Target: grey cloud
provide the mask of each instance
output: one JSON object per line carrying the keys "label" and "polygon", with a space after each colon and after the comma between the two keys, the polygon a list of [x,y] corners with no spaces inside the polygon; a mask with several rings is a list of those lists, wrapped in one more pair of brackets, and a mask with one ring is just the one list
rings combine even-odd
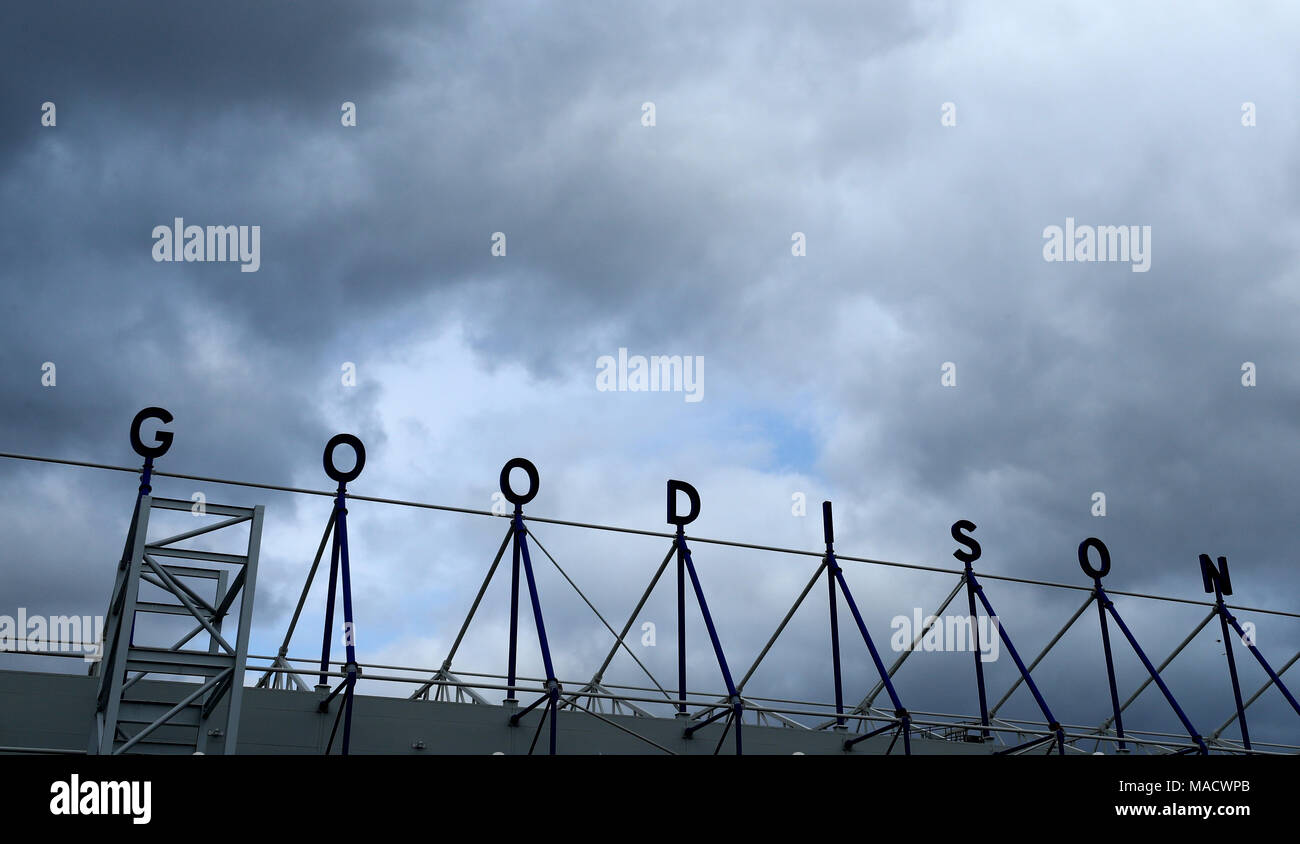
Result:
{"label": "grey cloud", "polygon": [[[578,398],[549,414],[482,424],[502,449],[571,455],[575,427],[611,457],[636,455],[667,475],[719,456],[743,464],[764,431],[731,422],[768,413],[771,431],[811,430],[818,454],[802,470],[833,491],[862,553],[885,547],[921,562],[950,561],[946,525],[963,516],[978,522],[990,569],[1080,583],[1072,549],[1087,534],[1103,536],[1115,552],[1117,584],[1196,596],[1196,553],[1228,554],[1245,603],[1285,607],[1297,581],[1287,554],[1298,385],[1294,368],[1296,175],[1293,58],[1273,35],[1297,30],[1289,12],[1229,33],[1227,44],[1256,43],[1250,63],[1194,75],[1196,57],[1218,54],[1213,18],[1145,46],[1096,39],[1109,17],[1009,22],[998,13],[934,4],[680,7],[587,17],[501,5],[430,9],[389,5],[90,7],[25,6],[0,42],[1,195],[4,199],[0,434],[7,449],[126,462],[125,425],[140,405],[166,404],[180,420],[173,465],[199,472],[272,480],[319,477],[319,445],[343,425],[362,431],[377,458],[408,420],[388,416],[394,388],[365,379],[354,393],[334,388],[343,360],[365,367],[420,342],[460,330],[487,370],[521,365],[533,385],[590,379],[595,356],[627,346],[644,353],[704,354],[708,362],[707,408],[691,417],[664,412],[657,432]],[[262,225],[262,270],[151,262],[149,230],[173,219]],[[1153,225],[1153,269],[1044,263],[1041,230],[1065,219]],[[1041,641],[1073,601],[1009,592],[999,605],[1026,641]],[[103,519],[57,540],[30,533],[14,552],[74,566],[73,541],[112,536],[122,517]],[[793,656],[825,645],[810,623],[773,673],[772,690],[825,689],[825,678]],[[916,693],[969,711],[968,687],[916,676]],[[738,652],[759,648],[765,631],[732,621]],[[22,581],[24,595],[63,594],[53,574]],[[1080,635],[1063,664],[1096,659],[1095,641]],[[39,102],[59,102],[58,129],[37,126]],[[617,478],[604,478],[596,495],[619,501],[630,494]],[[360,126],[338,126],[340,100],[358,102]],[[1261,104],[1258,128],[1238,124],[1243,99]],[[59,388],[39,388],[42,361],[59,363]],[[958,102],[958,127],[939,126],[940,103]],[[958,388],[938,386],[943,361],[958,363]],[[745,602],[719,597],[720,617],[743,618]],[[1239,365],[1258,363],[1259,387],[1241,387]],[[488,255],[493,231],[508,234],[508,257]],[[33,483],[35,472],[2,466],[6,483]],[[1108,494],[1107,518],[1088,515],[1094,490]],[[808,257],[790,256],[791,232],[808,234]],[[1268,651],[1283,659],[1299,645],[1293,632]],[[645,100],[659,107],[653,130],[638,124]],[[84,495],[130,487],[84,479]],[[473,389],[442,399],[489,406]],[[4,517],[19,522],[34,511],[15,500]],[[1215,673],[1202,697],[1224,703]],[[289,578],[266,606],[284,609]],[[442,442],[430,448],[451,462],[459,450]],[[429,372],[431,412],[441,396]]]}

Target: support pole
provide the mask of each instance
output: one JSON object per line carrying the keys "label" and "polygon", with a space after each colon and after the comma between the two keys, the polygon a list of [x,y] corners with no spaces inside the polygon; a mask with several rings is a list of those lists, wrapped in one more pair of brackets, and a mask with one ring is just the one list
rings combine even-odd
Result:
{"label": "support pole", "polygon": [[[1123,633],[1150,676],[1157,685],[1202,755],[1208,754],[1208,748],[1203,739],[1184,712],[1120,615],[1102,585],[1102,578],[1111,571],[1111,558],[1106,545],[1099,538],[1089,537],[1078,545],[1078,562],[1084,573],[1093,579],[1095,596],[1102,614],[1103,645],[1106,649],[1107,664],[1117,735],[1119,739],[1123,738],[1121,715],[1117,696],[1105,614],[1109,613]],[[1097,549],[1101,568],[1093,568],[1089,559],[1090,549]],[[1122,740],[1119,744],[1120,751],[1125,752]]]}
{"label": "support pole", "polygon": [[[1124,734],[1122,718],[1122,710],[1119,703],[1112,652],[1107,621],[1106,610],[1101,601],[1097,600],[1097,605],[1108,679],[1113,714],[1112,721],[1115,725],[1117,740],[1117,753],[1128,753],[1127,745],[1124,741]],[[1101,590],[1100,577],[1095,580],[1096,590]],[[1100,592],[1094,592],[1094,596],[1100,598]]]}
{"label": "support pole", "polygon": [[[538,472],[534,464],[523,458],[513,458],[504,465],[500,475],[500,488],[505,498],[514,504],[511,535],[513,563],[508,678],[508,701],[515,702],[518,619],[519,577],[521,566],[526,581],[546,677],[545,683],[547,707],[542,719],[549,721],[549,755],[557,755],[558,705],[561,688],[555,674],[527,539],[528,533],[524,520],[522,507],[536,496],[540,483]],[[514,469],[523,469],[529,478],[529,487],[526,493],[517,493],[511,486],[510,476]],[[510,725],[518,724],[518,716],[511,716]],[[539,720],[538,730],[543,725]]]}
{"label": "support pole", "polygon": [[[342,755],[349,755],[356,683],[360,673],[355,650],[355,621],[353,612],[347,520],[347,483],[359,476],[365,464],[365,449],[359,438],[350,434],[337,434],[326,444],[323,461],[326,474],[338,483],[332,516],[333,532],[330,578],[327,599],[318,690],[327,690],[327,673],[329,669],[334,614],[338,588],[340,584],[343,601],[345,661],[344,668],[345,677],[340,687],[343,697],[337,718],[342,718]],[[338,469],[333,460],[334,452],[341,445],[349,445],[355,453],[355,465],[347,472]],[[321,699],[319,710],[327,713],[330,700],[338,693],[338,689]],[[331,749],[327,744],[326,753]]]}
{"label": "support pole", "polygon": [[1232,676],[1237,715],[1240,722],[1245,749],[1250,750],[1243,704],[1241,698],[1229,634],[1227,629],[1229,625],[1241,636],[1243,642],[1296,712],[1300,716],[1300,705],[1242,628],[1223,601],[1223,596],[1232,594],[1231,584],[1226,557],[1219,555],[1217,568],[1208,555],[1203,554],[1199,557],[1205,592],[1214,591],[1216,598],[1216,611],[1220,616],[1223,638]]}
{"label": "support pole", "polygon": [[[1004,625],[999,621],[996,625],[1000,636],[1036,702],[1048,723],[1048,729],[1056,734],[1059,755],[1065,755],[1065,743],[1063,726],[1056,720],[1028,670],[1021,659]],[[977,596],[989,617],[995,619],[997,615],[979,583],[972,573],[971,578]]]}
{"label": "support pole", "polygon": [[100,647],[100,660],[90,665],[90,674],[99,673],[94,723],[87,748],[89,754],[112,753],[116,735],[105,733],[104,724],[113,724],[109,732],[116,731],[116,716],[114,696],[120,694],[125,675],[125,660],[119,657],[130,648],[134,632],[134,619],[129,627],[123,623],[127,606],[131,563],[137,542],[137,526],[145,497],[150,496],[154,459],[166,453],[173,442],[174,433],[162,429],[155,433],[156,445],[146,446],[140,436],[144,422],[153,418],[165,424],[175,421],[173,415],[162,407],[148,407],[139,411],[133,419],[129,431],[129,438],[133,450],[144,459],[132,515],[122,555],[119,561]]}
{"label": "support pole", "polygon": [[549,728],[549,755],[556,755],[557,747],[557,717],[559,686],[554,670],[527,541],[527,533],[523,520],[521,506],[517,504],[513,521],[515,533],[514,538],[518,555],[522,560],[525,574],[545,671],[548,706]]}
{"label": "support pole", "polygon": [[953,556],[964,564],[963,576],[968,600],[968,616],[971,633],[974,642],[973,655],[982,728],[981,737],[986,741],[992,736],[988,729],[990,722],[985,679],[982,664],[982,649],[978,624],[975,581],[972,564],[982,553],[979,543],[968,534],[976,529],[976,525],[968,520],[960,520],[951,526],[951,534],[954,539],[970,548],[970,551],[958,550],[953,552]]}
{"label": "support pole", "polygon": [[[674,541],[677,552],[679,572],[678,607],[679,635],[679,717],[686,712],[685,670],[686,666],[684,639],[685,609],[683,574],[689,578],[727,689],[730,714],[728,725],[734,724],[736,755],[743,755],[742,724],[744,703],[732,678],[721,643],[698,577],[683,528],[698,517],[700,510],[700,497],[694,487],[684,482],[669,479],[667,483],[667,522],[676,526]],[[690,513],[683,515],[677,512],[677,492],[685,492],[690,502]]]}
{"label": "support pole", "polygon": [[1217,568],[1209,555],[1201,554],[1199,560],[1203,583],[1207,592],[1213,592],[1215,599],[1214,613],[1219,616],[1222,637],[1233,690],[1234,701],[1244,749],[1249,752],[1251,745],[1233,649],[1229,628],[1230,615],[1223,600],[1225,594],[1231,595],[1232,590],[1226,557],[1222,556],[1218,558],[1219,564]]}
{"label": "support pole", "polygon": [[825,549],[824,566],[827,572],[827,582],[829,594],[829,615],[836,717],[835,729],[843,730],[846,726],[844,715],[837,602],[836,579],[840,572],[838,564],[835,560],[833,547],[834,537],[832,506],[831,501],[824,501],[822,506]]}
{"label": "support pole", "polygon": [[516,701],[516,676],[520,563],[520,553],[517,528],[513,527],[522,514],[521,505],[516,505],[511,529],[512,557],[509,644],[508,656],[507,701]]}
{"label": "support pole", "polygon": [[[894,707],[895,722],[903,739],[905,755],[911,755],[911,716],[899,699],[888,671],[885,667],[836,558],[833,548],[833,527],[831,503],[827,500],[823,505],[824,530],[826,542],[825,564],[833,581],[831,594],[832,612],[832,622],[834,626],[835,583],[846,602]],[[839,688],[838,639],[833,637],[837,686],[837,716],[843,716],[842,699]],[[866,736],[861,736],[844,741],[843,748],[849,750]],[[842,717],[837,717],[837,727],[845,721]]]}
{"label": "support pole", "polygon": [[[687,714],[686,695],[687,663],[686,654],[685,599],[685,560],[682,550],[682,543],[675,539],[674,544],[676,563],[677,587],[677,638],[678,660],[678,696],[677,713],[684,718]],[[678,536],[683,535],[679,529]]]}

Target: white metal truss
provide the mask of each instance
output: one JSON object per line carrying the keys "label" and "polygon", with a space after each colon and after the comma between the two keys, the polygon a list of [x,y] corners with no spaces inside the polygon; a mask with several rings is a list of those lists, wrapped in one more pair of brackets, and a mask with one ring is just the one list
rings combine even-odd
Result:
{"label": "white metal truss", "polygon": [[[209,736],[223,736],[225,754],[236,753],[264,507],[251,508],[205,503],[204,514],[224,519],[154,541],[147,539],[151,515],[155,510],[192,511],[193,501],[141,496],[129,537],[128,553],[121,562],[105,627],[103,659],[98,667],[99,683],[88,753],[94,754],[206,752]],[[191,631],[167,648],[136,644],[137,626],[152,616],[186,616],[196,623]],[[247,523],[247,548],[240,554],[218,553],[180,546],[187,540],[228,530]],[[181,700],[155,701],[140,681],[152,674],[172,678],[192,678],[182,686]],[[236,634],[232,645],[221,628],[237,599],[239,604]],[[165,601],[141,597],[141,584],[149,584],[164,592]],[[205,650],[186,646],[192,639],[209,640]],[[217,716],[222,703],[226,704],[223,717]]]}

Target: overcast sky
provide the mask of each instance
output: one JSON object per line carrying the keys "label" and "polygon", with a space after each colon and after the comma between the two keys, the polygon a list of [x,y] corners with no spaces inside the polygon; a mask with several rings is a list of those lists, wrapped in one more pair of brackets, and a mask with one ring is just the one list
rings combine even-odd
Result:
{"label": "overcast sky", "polygon": [[[542,474],[531,514],[662,531],[665,479],[689,480],[704,498],[696,535],[818,550],[821,500],[834,500],[841,553],[956,568],[949,525],[969,518],[984,549],[977,571],[1088,585],[1074,558],[1083,537],[1102,537],[1114,557],[1108,587],[1202,599],[1197,555],[1228,556],[1238,605],[1295,611],[1300,319],[1300,11],[1292,4],[967,3],[625,4],[597,11],[575,4],[44,3],[0,9],[0,451],[136,465],[126,430],[139,408],[161,404],[176,416],[164,470],[325,489],[320,450],[334,432],[357,433],[369,455],[354,492],[488,510],[503,462],[524,455]],[[359,658],[437,668],[507,527],[502,520],[356,503],[349,510]],[[135,490],[130,475],[0,460],[0,613],[104,613]],[[275,653],[330,510],[324,499],[161,479],[156,494],[267,508],[252,651]],[[698,545],[693,555],[734,675],[741,677],[817,565],[816,559]],[[669,541],[536,525],[536,535],[615,628],[623,624]],[[746,690],[757,695],[831,699],[826,588],[817,587]],[[1096,725],[1110,711],[1096,613],[1088,613],[1035,675],[1060,721]],[[533,556],[559,674],[580,684],[596,670],[612,638],[539,551]],[[847,563],[847,577],[887,660],[892,617],[934,610],[956,578]],[[1168,670],[1169,685],[1207,735],[1233,707],[1216,622]],[[970,654],[919,654],[896,677],[902,701],[913,710],[977,713]],[[1087,595],[988,581],[986,594],[1028,660]],[[184,224],[260,226],[260,264],[155,261],[153,229]],[[618,353],[702,357],[698,394],[597,390],[598,359]],[[1044,229],[1074,226],[1139,226],[1150,262],[1047,262]],[[675,678],[675,585],[666,576],[627,640],[664,685]],[[452,669],[504,673],[509,581],[497,579]],[[1116,605],[1157,662],[1201,619],[1204,609],[1125,598]],[[1300,620],[1242,613],[1276,668],[1300,650]],[[1300,743],[1300,719],[1273,690],[1250,710],[1254,737]],[[690,687],[723,690],[699,614],[689,606]],[[846,697],[856,703],[876,677],[845,612]],[[1154,687],[1132,707],[1128,726],[1181,731]],[[316,588],[290,653],[318,655],[324,603]],[[1121,696],[1143,679],[1142,665],[1116,636]],[[988,669],[995,700],[1015,677],[1006,653]],[[528,613],[521,625],[522,666],[540,670]],[[1237,643],[1244,688],[1253,693],[1265,676]],[[636,664],[621,654],[607,679],[644,684]],[[1023,689],[1003,714],[1038,717]],[[41,659],[7,656],[3,667],[48,667]],[[657,627],[655,647],[640,644],[645,621]]]}

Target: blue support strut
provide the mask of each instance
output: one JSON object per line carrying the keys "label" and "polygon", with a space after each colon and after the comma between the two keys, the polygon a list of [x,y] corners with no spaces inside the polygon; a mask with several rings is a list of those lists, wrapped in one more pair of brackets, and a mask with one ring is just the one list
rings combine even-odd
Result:
{"label": "blue support strut", "polygon": [[1203,583],[1207,592],[1212,590],[1215,595],[1215,612],[1219,615],[1229,668],[1232,678],[1237,715],[1240,721],[1243,744],[1246,750],[1251,750],[1245,714],[1245,707],[1242,702],[1231,641],[1228,631],[1229,624],[1234,628],[1244,643],[1285,697],[1295,711],[1300,715],[1300,705],[1254,644],[1253,637],[1248,637],[1224,602],[1224,596],[1232,594],[1231,582],[1225,557],[1219,556],[1219,567],[1215,566],[1209,555],[1201,554],[1200,560]]}
{"label": "blue support strut", "polygon": [[350,565],[346,516],[347,512],[344,485],[340,484],[336,504],[336,521],[341,563],[342,588],[344,605],[346,672],[346,688],[343,705],[345,709],[343,729],[342,754],[348,756],[350,749],[350,741],[354,694],[358,670],[355,651],[355,631],[351,590]]}
{"label": "blue support strut", "polygon": [[823,522],[826,553],[825,558],[829,596],[829,614],[836,716],[836,728],[843,728],[846,723],[843,704],[841,661],[840,653],[839,630],[835,573],[838,567],[832,568],[834,535],[831,502],[823,501]]}
{"label": "blue support strut", "polygon": [[[355,649],[355,628],[352,599],[347,524],[347,483],[360,475],[365,463],[365,449],[360,440],[352,434],[338,434],[331,438],[325,448],[323,462],[326,474],[338,483],[332,518],[332,541],[330,579],[327,597],[319,685],[326,686],[329,667],[335,605],[341,575],[344,611],[345,678],[338,688],[319,703],[320,711],[327,712],[329,702],[341,689],[343,697],[335,725],[336,730],[339,718],[343,720],[342,755],[349,755],[355,688],[359,673]],[[349,445],[355,453],[355,463],[352,469],[345,471],[338,469],[333,460],[333,453],[339,445]],[[334,740],[332,734],[326,748],[327,754]]]}
{"label": "blue support strut", "polygon": [[1224,607],[1227,622],[1233,627],[1242,638],[1251,652],[1272,681],[1282,693],[1295,711],[1300,715],[1300,704],[1254,644],[1250,641],[1234,616]]}
{"label": "blue support strut", "polygon": [[678,525],[675,541],[682,563],[690,579],[722,674],[728,691],[736,734],[736,755],[742,755],[742,725],[743,703],[733,681],[716,629],[699,581],[685,537],[683,527]]}
{"label": "blue support strut", "polygon": [[896,725],[903,737],[905,754],[910,756],[910,716],[901,703],[892,683],[892,679],[885,669],[842,573],[834,552],[834,533],[831,501],[824,501],[822,506],[824,535],[826,553],[824,559],[827,572],[830,595],[830,614],[833,666],[836,702],[836,726],[841,727],[846,723],[843,715],[836,587],[838,583],[848,603],[858,627],[872,657],[882,681],[894,705],[896,720],[885,727],[845,741],[842,749],[848,750],[858,743]]}
{"label": "blue support strut", "polygon": [[686,658],[685,599],[685,583],[686,579],[685,558],[682,552],[682,547],[675,541],[677,569],[677,602],[678,634],[677,638],[678,652],[678,697],[677,712],[683,715],[687,714],[686,695],[686,677],[687,673]]}
{"label": "blue support strut", "polygon": [[[1028,670],[1024,664],[1004,626],[998,621],[997,626],[999,635],[1016,665],[1048,724],[1048,728],[1056,735],[1057,745],[1060,755],[1065,755],[1065,741],[1063,727],[1056,720]],[[991,619],[996,619],[997,615],[977,579],[972,572],[969,576],[969,582],[979,600],[984,607],[987,614]]]}
{"label": "blue support strut", "polygon": [[[512,570],[510,612],[510,621],[507,686],[507,698],[515,699],[518,623],[519,582],[520,574],[520,548],[517,535],[513,530],[512,520]],[[520,508],[516,507],[516,518],[522,514]]]}
{"label": "blue support strut", "polygon": [[1098,599],[1122,631],[1137,655],[1196,745],[1202,755],[1208,754],[1208,748],[1200,734],[1192,724],[1164,682],[1115,608],[1113,603],[1101,585],[1098,577],[1096,588]]}
{"label": "blue support strut", "polygon": [[523,567],[528,587],[546,675],[546,685],[548,698],[549,734],[549,755],[557,755],[557,725],[559,685],[555,675],[532,565],[527,542],[527,532],[523,521],[521,507],[517,505],[513,521],[518,555],[522,557]]}
{"label": "blue support strut", "polygon": [[[846,600],[857,625],[887,692],[895,709],[895,714],[903,736],[905,756],[911,754],[910,734],[911,715],[903,706],[867,628],[833,552],[826,556],[828,565],[832,571]],[[845,743],[847,749],[855,739]]]}
{"label": "blue support strut", "polygon": [[1216,577],[1214,584],[1215,590],[1215,613],[1219,615],[1221,630],[1232,686],[1236,711],[1239,723],[1243,746],[1248,752],[1252,749],[1246,717],[1245,710],[1242,699],[1239,680],[1228,623],[1229,614],[1224,603],[1222,590]]}
{"label": "blue support strut", "polygon": [[[110,620],[121,613],[126,599],[127,574],[136,540],[136,526],[140,513],[143,497],[151,494],[151,480],[155,458],[163,455],[170,449],[174,434],[163,429],[154,434],[158,444],[152,446],[146,445],[140,435],[143,423],[150,419],[157,419],[164,423],[170,423],[175,420],[171,413],[160,407],[148,407],[141,410],[134,418],[130,427],[129,437],[133,450],[144,459],[139,485],[122,557],[119,562],[114,588],[113,596],[110,600],[108,615]],[[102,663],[98,670],[103,671],[103,666],[113,666],[120,643],[120,630],[109,635],[106,630],[106,653],[101,654]],[[113,686],[107,676],[102,673],[96,703],[96,713],[104,712]],[[128,635],[128,644],[133,643],[135,622],[133,617]]]}
{"label": "blue support strut", "polygon": [[[546,675],[546,693],[547,709],[540,720],[529,754],[535,745],[542,725],[549,719],[549,753],[554,756],[557,751],[557,722],[560,687],[556,679],[527,540],[528,532],[524,522],[522,507],[536,496],[540,486],[539,474],[534,464],[518,456],[507,462],[501,471],[499,483],[503,497],[515,505],[509,536],[512,543],[512,575],[507,689],[508,700],[515,701],[516,685],[519,585],[521,565],[527,584]],[[516,469],[524,471],[530,481],[526,492],[518,492],[511,485],[511,473]],[[513,726],[518,724],[521,717],[537,705],[539,701],[526,709],[511,716],[508,722]]]}
{"label": "blue support strut", "polygon": [[1124,741],[1124,731],[1122,719],[1122,710],[1119,703],[1112,651],[1107,620],[1106,610],[1100,598],[1101,582],[1100,577],[1095,577],[1094,581],[1095,585],[1094,597],[1097,601],[1101,632],[1114,720],[1117,738],[1117,753],[1127,753],[1127,747]]}
{"label": "blue support strut", "polygon": [[[985,679],[982,664],[982,646],[978,624],[978,617],[971,561],[967,559],[964,563],[964,581],[966,586],[971,634],[974,642],[973,655],[977,684],[978,699],[982,726],[986,728],[990,726],[990,719],[987,700]],[[983,739],[988,740],[991,732],[985,728],[981,734]]]}

